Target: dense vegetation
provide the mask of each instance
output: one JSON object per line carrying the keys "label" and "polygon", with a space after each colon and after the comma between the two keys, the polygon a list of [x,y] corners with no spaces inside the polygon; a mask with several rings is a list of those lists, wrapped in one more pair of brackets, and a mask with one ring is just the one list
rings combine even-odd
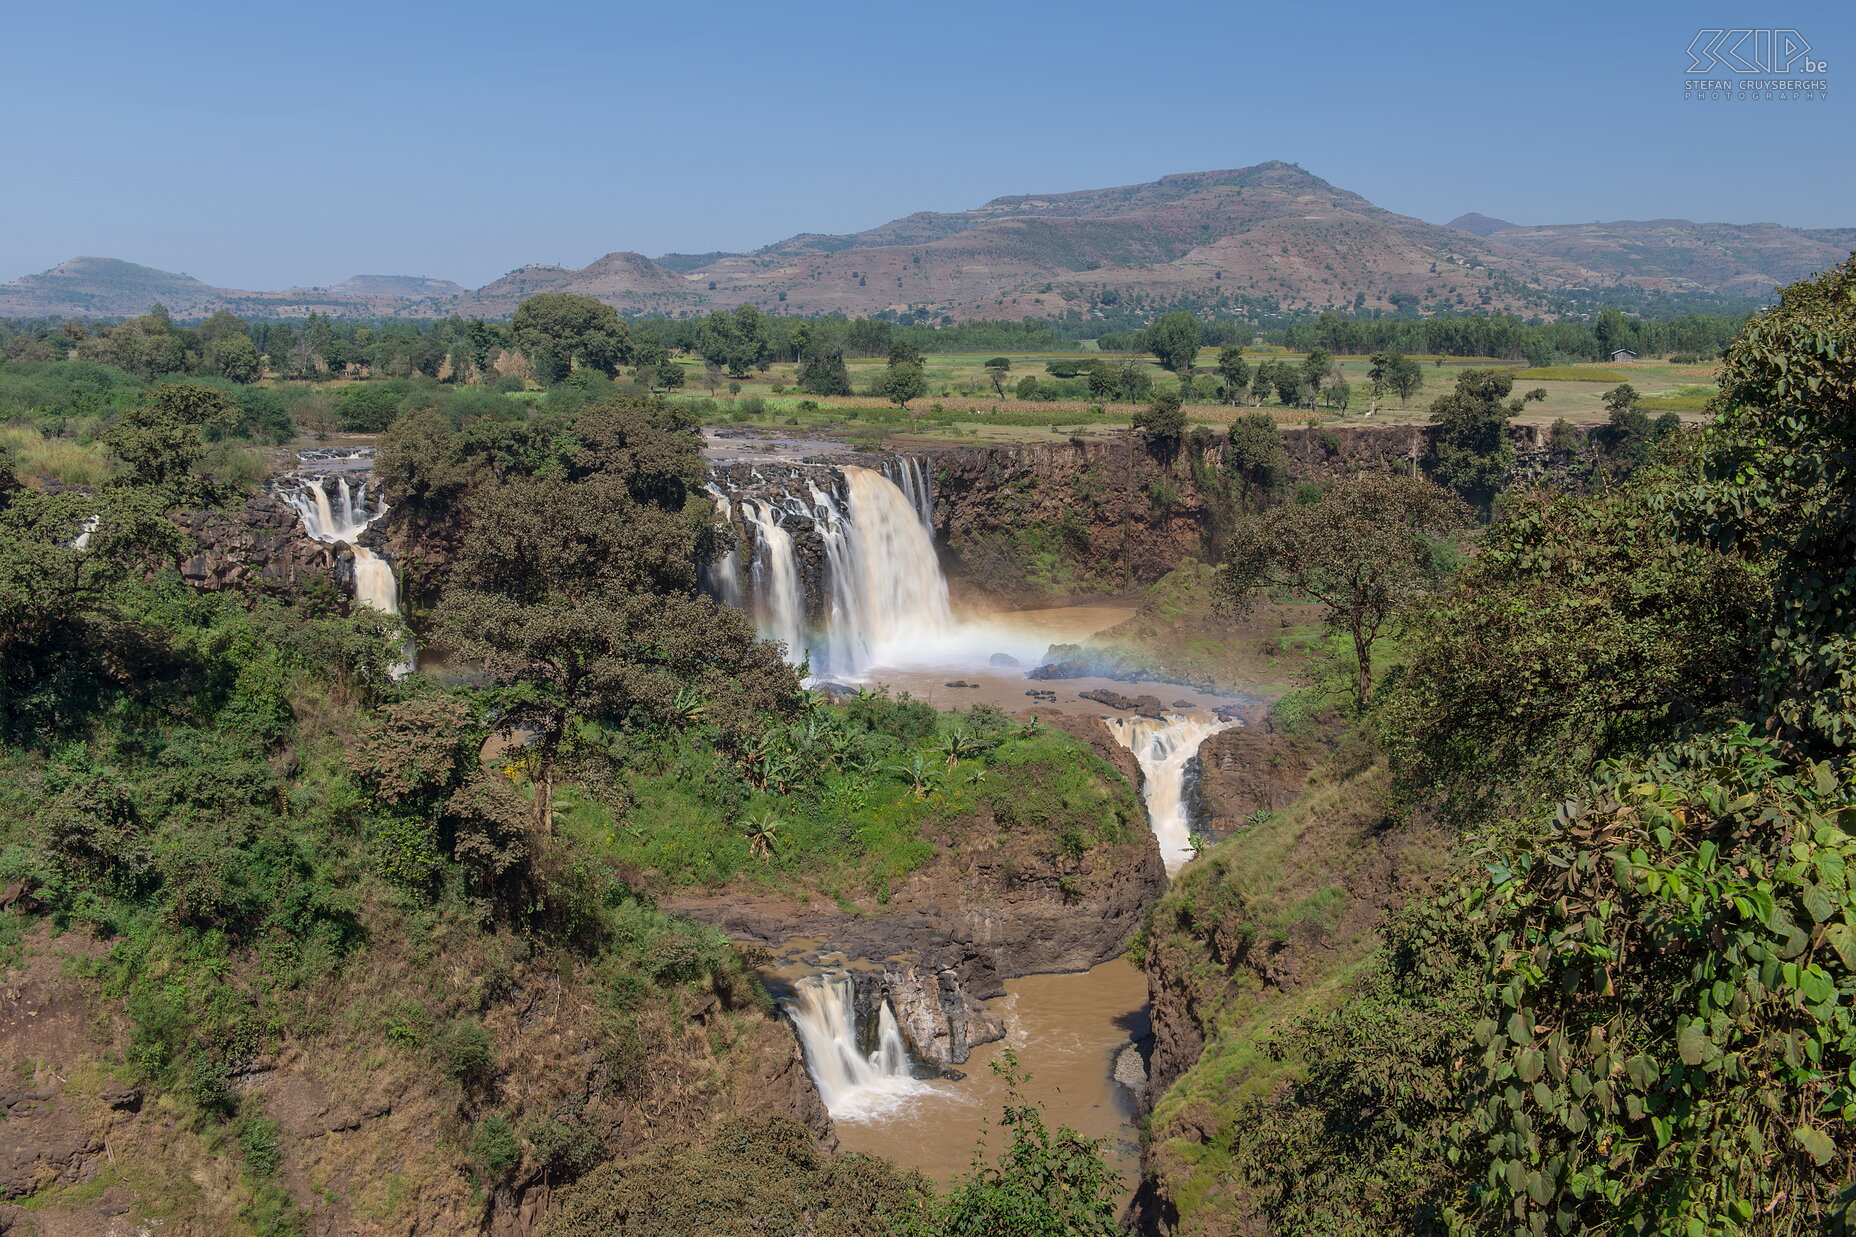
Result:
{"label": "dense vegetation", "polygon": [[[81,415],[95,474],[75,488],[0,458],[0,890],[0,961],[13,966],[61,934],[101,942],[70,980],[120,1013],[128,1033],[99,1067],[152,1095],[194,1144],[238,1167],[228,1198],[163,1185],[173,1220],[264,1233],[304,1232],[310,1199],[286,1186],[277,1124],[247,1079],[285,1046],[313,1045],[326,1071],[390,1070],[407,1102],[436,1106],[423,1171],[490,1195],[528,1181],[562,1185],[611,1157],[627,1106],[647,1103],[720,1148],[739,1131],[702,1132],[742,1083],[727,1062],[772,1012],[744,957],[713,931],[657,910],[654,889],[755,880],[882,902],[892,884],[979,817],[1070,855],[1133,836],[1140,807],[1123,779],[1071,737],[981,708],[954,715],[875,692],[836,706],[801,690],[796,671],[736,613],[697,593],[695,569],[713,531],[692,421],[660,397],[612,395],[610,384],[562,384],[563,396],[466,419],[429,405],[398,421],[380,463],[409,524],[436,550],[411,620],[469,667],[451,681],[390,677],[402,632],[394,617],[345,607],[333,590],[199,592],[177,570],[198,548],[179,515],[244,499],[249,481],[225,463],[213,436],[237,431],[249,386],[169,375],[148,382],[93,361],[9,364],[4,390],[37,426]],[[809,1134],[786,1125],[754,1136],[763,1149],[818,1168],[816,1232],[862,1231],[850,1217],[906,1201],[922,1234],[972,1230],[966,1193],[941,1198],[883,1164],[820,1159]],[[501,1005],[528,981],[557,985],[590,1007],[585,1030],[605,1051],[587,1083],[561,1058],[512,1084]],[[1097,1229],[1107,1222],[1098,1149],[1023,1112],[1016,1119],[1042,1141],[1019,1158],[1051,1162],[1050,1191],[1085,1181]],[[676,1029],[697,1015],[713,1036],[694,1052]],[[569,1216],[607,1213],[592,1193]]]}
{"label": "dense vegetation", "polygon": [[[1283,1232],[1840,1232],[1856,1194],[1856,899],[1847,870],[1856,833],[1856,785],[1851,769],[1856,513],[1850,449],[1856,394],[1856,259],[1819,279],[1791,287],[1728,346],[1717,423],[1702,434],[1670,436],[1622,486],[1500,498],[1493,523],[1456,583],[1407,612],[1400,661],[1296,811],[1226,842],[1188,872],[1158,911],[1146,947],[1166,967],[1208,952],[1231,969],[1198,992],[1208,1051],[1156,1110],[1156,1131],[1177,1131],[1185,1119],[1211,1135],[1153,1148],[1184,1231],[1219,1231],[1237,1217]],[[1471,867],[1390,918],[1377,951],[1337,942],[1329,989],[1262,1004],[1233,933],[1256,932],[1271,878],[1258,863],[1288,830],[1309,844],[1324,813],[1329,830],[1356,820],[1358,841],[1408,864],[1428,827],[1453,830]]]}

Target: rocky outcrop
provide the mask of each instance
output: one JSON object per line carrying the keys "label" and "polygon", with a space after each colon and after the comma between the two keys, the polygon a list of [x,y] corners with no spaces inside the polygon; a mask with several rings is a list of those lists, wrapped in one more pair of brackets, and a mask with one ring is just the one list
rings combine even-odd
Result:
{"label": "rocky outcrop", "polygon": [[1245,724],[1210,736],[1200,746],[1195,775],[1187,781],[1187,801],[1201,834],[1218,841],[1238,831],[1258,813],[1284,811],[1300,796],[1310,774],[1327,751],[1327,746],[1312,734],[1298,735],[1281,732],[1269,718],[1267,705],[1255,705],[1227,711]]}
{"label": "rocky outcrop", "polygon": [[352,559],[345,550],[307,537],[296,512],[267,489],[252,496],[241,507],[226,511],[195,511],[178,518],[198,542],[198,550],[182,564],[182,574],[194,586],[209,590],[240,589],[295,591],[323,586],[346,570],[346,580],[352,581]]}
{"label": "rocky outcrop", "polygon": [[[1057,562],[1063,591],[1112,591],[1152,583],[1188,557],[1214,558],[1234,501],[1221,482],[1224,434],[1201,429],[1191,432],[1172,453],[1150,449],[1138,435],[982,448],[952,448],[932,452],[936,527],[951,581],[970,592],[998,600],[1033,603],[1050,595],[1050,584],[1028,580],[1030,561]],[[1283,430],[1293,482],[1359,471],[1408,467],[1428,451],[1431,427],[1382,426]]]}
{"label": "rocky outcrop", "polygon": [[[888,998],[912,1049],[924,1060],[939,1066],[959,1065],[973,1045],[1001,1037],[1004,1025],[981,1003],[1004,994],[1004,979],[1033,974],[1082,972],[1119,955],[1167,883],[1158,847],[1137,810],[1127,842],[1094,845],[1078,856],[1051,849],[1044,840],[996,827],[995,821],[978,817],[956,822],[937,841],[937,856],[895,890],[879,913],[848,912],[819,898],[805,901],[726,892],[666,896],[664,908],[713,924],[733,937],[768,947],[781,962],[852,967],[861,999]],[[1131,784],[1139,784],[1138,766],[1095,716],[1038,712],[1039,721],[1079,737]]]}
{"label": "rocky outcrop", "polygon": [[[470,1142],[487,1117],[500,1116],[525,1135],[560,1120],[598,1140],[608,1156],[625,1159],[665,1140],[694,1140],[726,1116],[790,1116],[810,1128],[828,1150],[836,1137],[792,1035],[741,971],[632,1010],[629,1034],[615,1041],[608,992],[543,958],[491,964],[472,938],[443,963],[465,1000],[455,1007],[431,1003],[431,961],[378,939],[364,966],[330,978],[322,990],[296,994],[313,1006],[345,1010],[307,1038],[286,1036],[236,1063],[229,1079],[244,1117],[273,1122],[278,1165],[266,1184],[289,1195],[300,1230],[314,1237],[452,1237],[535,1237],[559,1177],[528,1158],[503,1179],[488,1177]],[[245,1231],[253,1183],[218,1119],[127,1080],[135,1032],[121,1002],[100,998],[94,974],[108,947],[81,933],[34,930],[0,978],[0,1233],[119,1237],[156,1230],[199,1235]],[[488,1033],[495,1074],[468,1086],[445,1074],[434,1040],[451,1018],[471,1018]],[[383,1018],[399,1020],[399,1036],[382,1035]]]}

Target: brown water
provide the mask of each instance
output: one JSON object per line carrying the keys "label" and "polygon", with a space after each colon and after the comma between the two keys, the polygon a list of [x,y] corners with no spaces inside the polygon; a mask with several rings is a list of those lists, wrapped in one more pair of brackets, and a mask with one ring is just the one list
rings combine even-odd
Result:
{"label": "brown water", "polygon": [[994,1159],[1004,1145],[996,1124],[1006,1094],[1003,1082],[989,1067],[1009,1048],[1017,1052],[1021,1069],[1031,1075],[1024,1094],[1041,1106],[1052,1128],[1065,1123],[1086,1136],[1108,1140],[1106,1160],[1121,1181],[1124,1198],[1138,1183],[1138,1139],[1132,1123],[1133,1098],[1113,1080],[1114,1057],[1123,1047],[1147,1032],[1146,987],[1142,973],[1123,957],[1107,962],[1084,974],[1031,976],[1006,982],[1007,994],[991,1004],[1006,1020],[1006,1039],[974,1049],[962,1082],[940,1081],[884,1117],[836,1125],[845,1150],[874,1153],[917,1168],[942,1185],[970,1167],[974,1146],[983,1134],[989,1135],[986,1158]]}
{"label": "brown water", "polygon": [[[1123,605],[1081,605],[1005,612],[961,619],[958,633],[938,655],[935,667],[876,666],[861,677],[906,692],[941,709],[966,708],[981,702],[1016,711],[1036,704],[1072,712],[1106,715],[1114,712],[1099,703],[1080,699],[1080,693],[1105,687],[1129,696],[1152,694],[1168,707],[1206,709],[1230,703],[1233,698],[1166,683],[1090,677],[1041,681],[1026,678],[1051,644],[1081,642],[1134,616],[1136,608]],[[1007,652],[1019,660],[1018,666],[995,667],[989,663],[994,652]],[[1026,694],[1031,688],[1056,692],[1056,701],[1038,701]],[[963,682],[971,686],[949,687],[952,682]]]}

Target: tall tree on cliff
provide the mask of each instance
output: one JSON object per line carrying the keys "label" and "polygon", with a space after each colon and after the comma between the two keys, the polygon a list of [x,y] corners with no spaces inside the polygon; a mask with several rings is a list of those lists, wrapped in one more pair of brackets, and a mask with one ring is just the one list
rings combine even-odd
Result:
{"label": "tall tree on cliff", "polygon": [[705,715],[725,747],[741,738],[759,714],[793,709],[798,695],[797,679],[773,646],[759,640],[742,612],[719,606],[696,590],[696,555],[713,511],[695,490],[701,466],[694,426],[660,399],[618,400],[589,408],[577,418],[560,454],[498,484],[487,485],[470,501],[474,516],[437,612],[444,639],[501,687],[504,724],[532,730],[538,824],[550,822],[553,782],[574,722],[595,718],[615,725],[672,724],[686,713],[676,705],[680,693],[694,692],[709,702]]}
{"label": "tall tree on cliff", "polygon": [[1439,577],[1431,542],[1466,524],[1470,512],[1453,495],[1427,480],[1391,474],[1363,474],[1338,481],[1316,504],[1289,504],[1242,523],[1231,535],[1218,591],[1237,613],[1245,611],[1265,588],[1283,587],[1320,603],[1329,629],[1349,637],[1356,655],[1355,706],[1365,706],[1373,685],[1373,649],[1407,603],[1435,586]]}

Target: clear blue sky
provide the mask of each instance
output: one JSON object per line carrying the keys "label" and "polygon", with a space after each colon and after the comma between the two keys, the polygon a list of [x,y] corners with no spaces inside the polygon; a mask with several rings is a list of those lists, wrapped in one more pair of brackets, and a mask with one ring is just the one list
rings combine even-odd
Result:
{"label": "clear blue sky", "polygon": [[[530,261],[582,265],[608,251],[747,249],[802,231],[854,231],[918,209],[961,209],[1001,194],[1093,188],[1280,157],[1394,210],[1441,222],[1472,209],[1525,223],[1667,216],[1814,226],[1856,226],[1856,6],[1849,2],[1735,3],[1703,13],[1684,3],[1463,4],[1101,3],[609,3],[537,0],[524,4],[104,2],[81,6],[13,5],[1,50],[0,281],[82,253],[121,257],[245,289],[334,282],[355,273],[423,274],[478,285]],[[1798,28],[1829,67],[1827,102],[1682,102],[1687,47],[1700,25]]]}

